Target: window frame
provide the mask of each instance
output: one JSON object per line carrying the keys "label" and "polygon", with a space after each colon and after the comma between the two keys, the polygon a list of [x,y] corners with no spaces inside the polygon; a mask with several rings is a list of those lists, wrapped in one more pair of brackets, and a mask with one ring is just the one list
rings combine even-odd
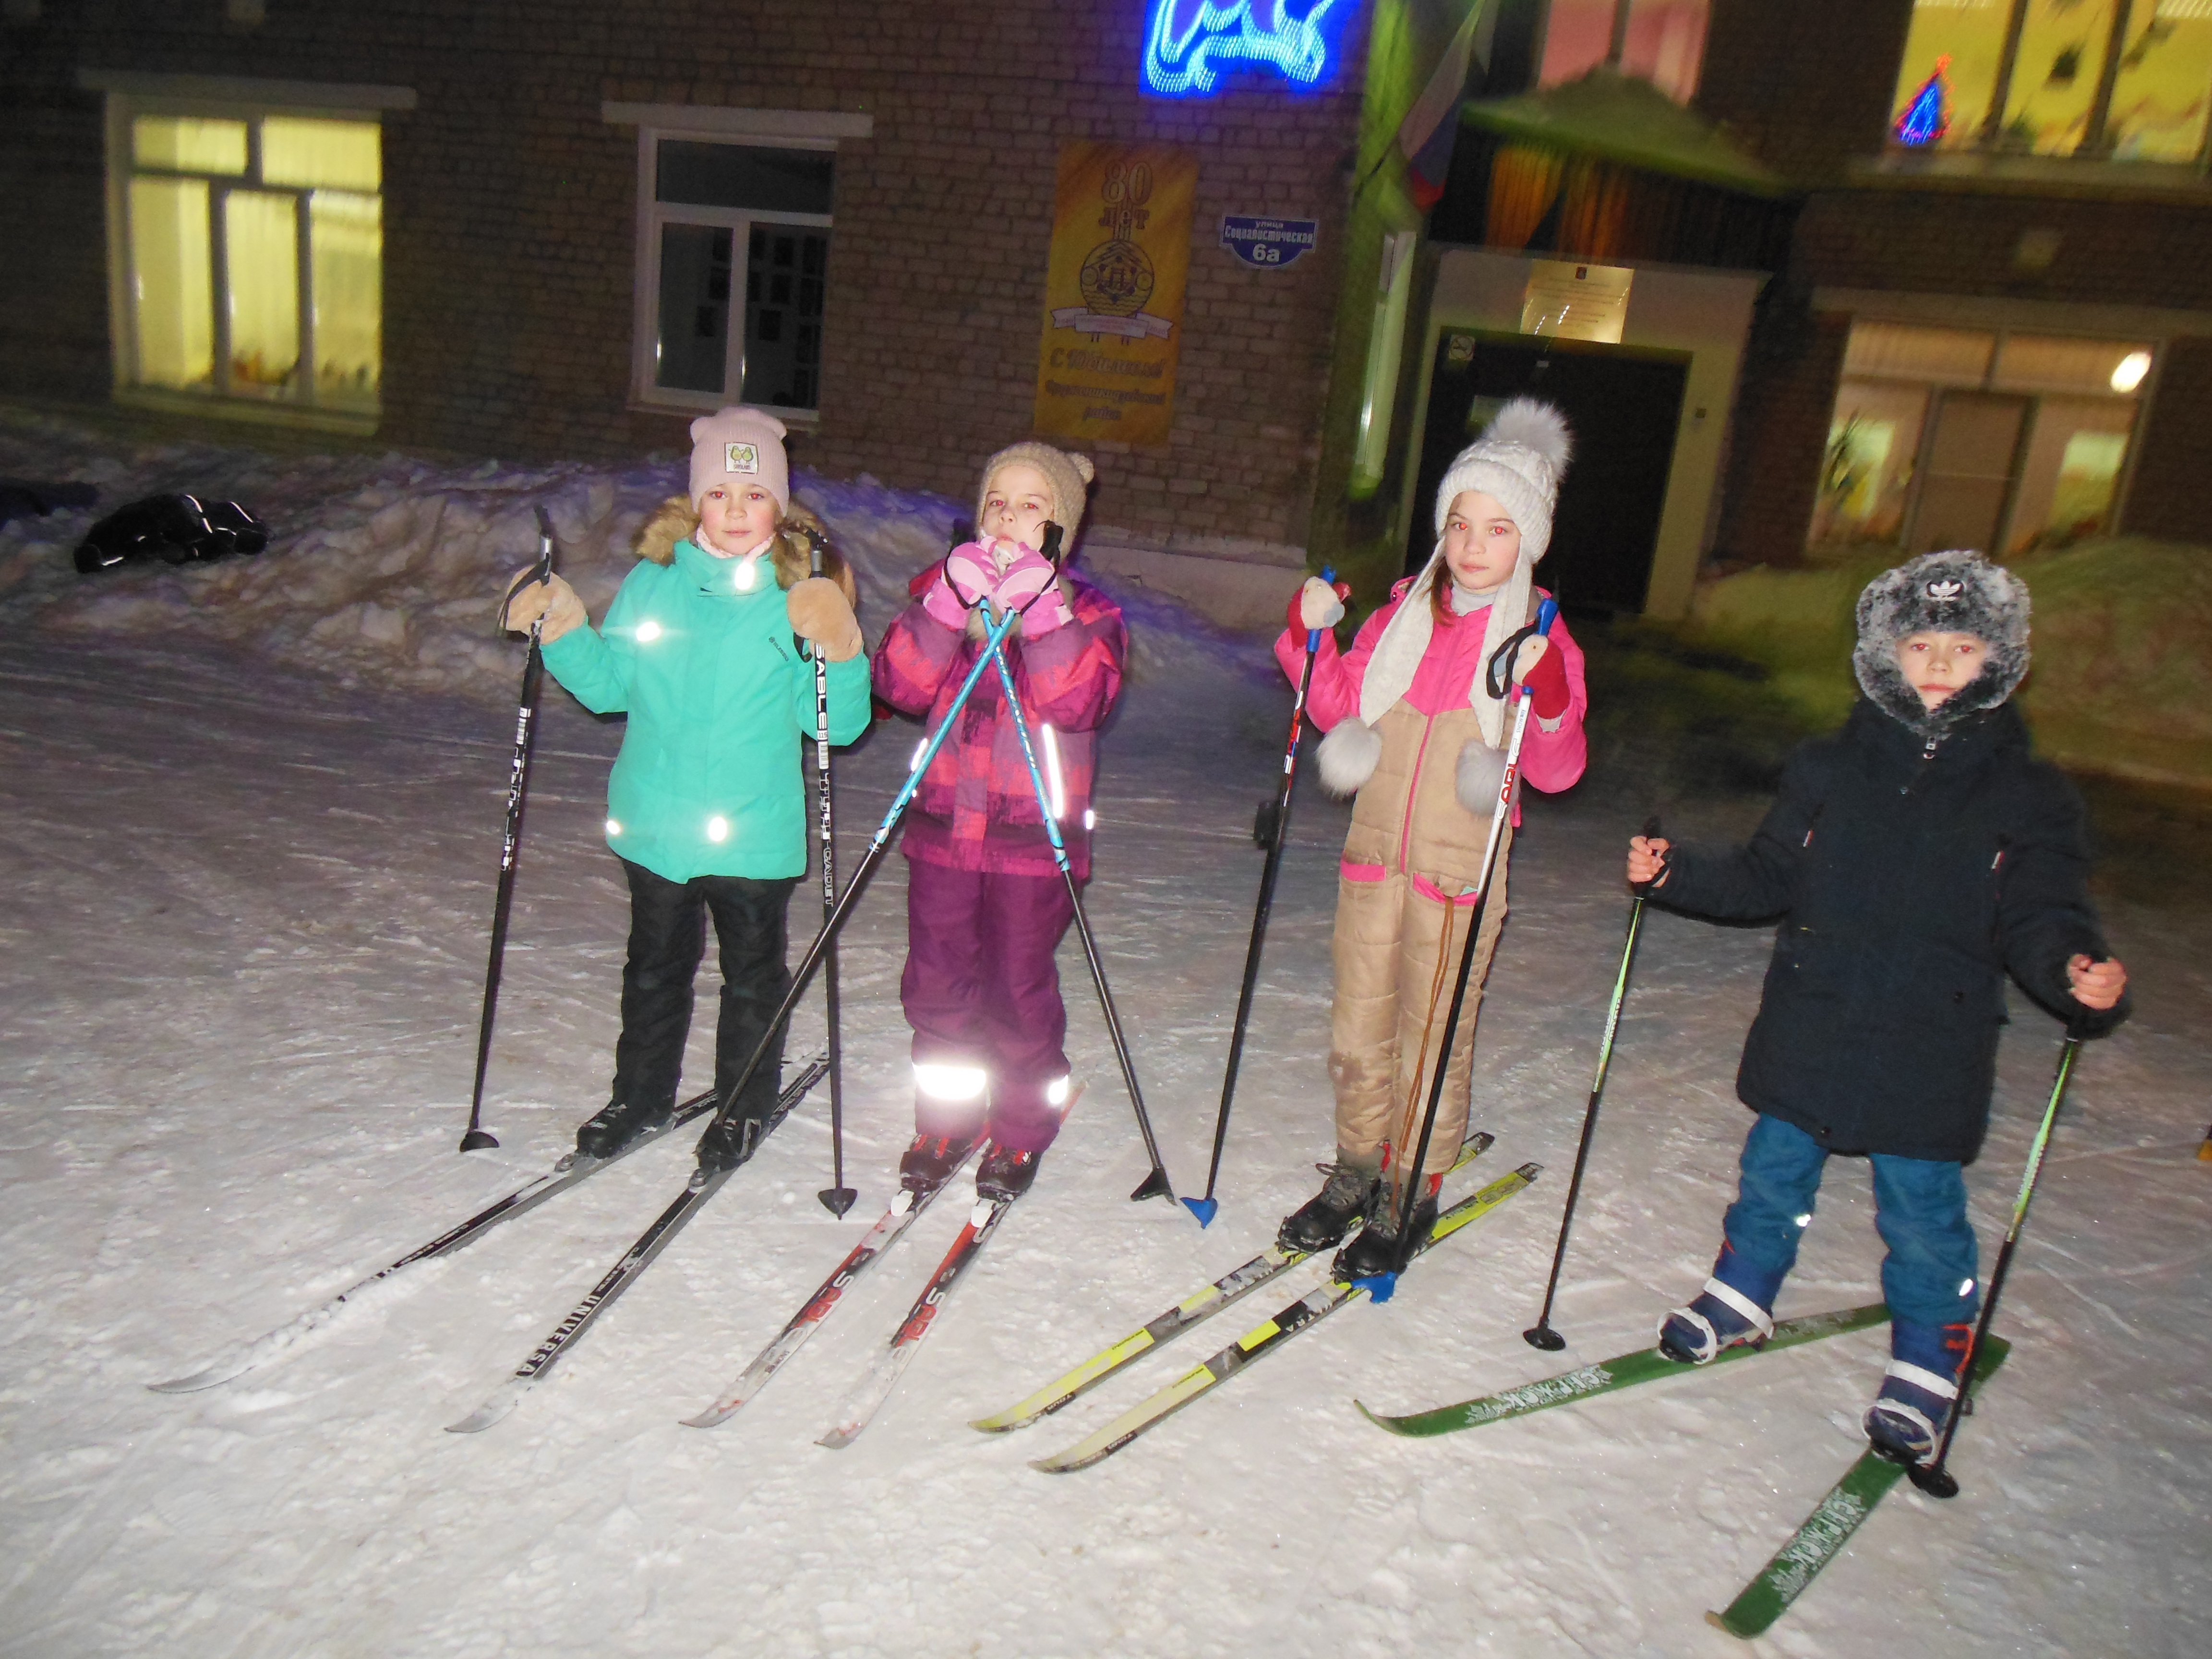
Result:
{"label": "window frame", "polygon": [[[2047,398],[2073,398],[2130,405],[2134,410],[2104,535],[2122,535],[2146,429],[2171,343],[2171,331],[2159,327],[2126,327],[2124,319],[2075,319],[2059,315],[1987,316],[1977,318],[1944,307],[1936,314],[1864,308],[1847,310],[1850,323],[1956,329],[1987,334],[1991,341],[1988,362],[1978,378],[1949,380],[1877,372],[1850,374],[1839,371],[1830,400],[1830,426],[1846,380],[1911,391],[1924,397],[1921,427],[1908,462],[1911,469],[1895,542],[1901,556],[1915,536],[1942,396],[1954,392],[2024,398],[2027,403],[1990,554],[2000,560],[2017,556],[2006,550],[2014,538],[2026,477],[2027,453]],[[2014,336],[2094,341],[2147,349],[2152,358],[2143,377],[2130,392],[2069,392],[2027,385],[1998,374],[2007,342]],[[1814,520],[1808,519],[1807,538],[1809,546]]]}
{"label": "window frame", "polygon": [[[375,432],[383,416],[381,364],[374,403],[326,404],[315,402],[313,264],[307,201],[313,188],[268,184],[260,179],[261,121],[270,117],[374,123],[381,151],[390,113],[414,109],[416,94],[404,88],[80,70],[79,86],[105,94],[103,120],[112,398],[119,404],[166,412],[210,415],[264,424],[367,435]],[[300,364],[297,390],[283,398],[240,396],[228,390],[226,238],[221,234],[218,185],[210,190],[210,272],[215,350],[214,387],[205,392],[140,384],[141,337],[135,298],[129,200],[131,182],[137,175],[133,123],[141,116],[240,120],[248,127],[248,167],[226,187],[293,196],[298,241]],[[145,177],[204,175],[147,169]],[[386,194],[381,176],[375,194],[380,208]]]}
{"label": "window frame", "polygon": [[[633,346],[629,401],[632,408],[662,413],[708,413],[742,399],[744,324],[739,284],[751,228],[757,224],[834,231],[834,214],[714,207],[662,202],[658,197],[659,147],[665,141],[836,154],[839,145],[836,137],[739,132],[697,126],[654,124],[639,125],[636,240],[634,278]],[[729,229],[732,235],[732,285],[726,338],[723,391],[713,394],[659,386],[656,375],[663,228],[672,223]],[[775,415],[789,428],[811,430],[820,421],[819,404],[812,409],[769,404],[754,404]]]}
{"label": "window frame", "polygon": [[[2005,114],[2020,69],[2019,54],[2031,0],[1997,0],[2005,9],[2004,30],[1990,106],[1970,140],[1947,151],[1936,145],[1910,146],[1897,137],[1897,85],[1904,72],[1904,46],[1892,80],[1893,92],[1881,136],[1883,160],[1893,164],[1907,159],[1956,164],[1965,158],[2016,166],[2023,162],[2068,169],[2083,167],[2105,167],[2175,177],[2202,185],[2212,168],[2212,120],[2208,120],[2193,158],[2188,161],[2116,156],[2111,126],[2112,106],[2129,30],[2143,15],[2135,9],[2142,4],[2154,20],[2158,0],[2124,0],[2116,7],[2097,54],[2097,81],[2081,143],[2062,155],[2022,149],[2006,141]],[[2212,78],[2201,95],[2212,99]]]}

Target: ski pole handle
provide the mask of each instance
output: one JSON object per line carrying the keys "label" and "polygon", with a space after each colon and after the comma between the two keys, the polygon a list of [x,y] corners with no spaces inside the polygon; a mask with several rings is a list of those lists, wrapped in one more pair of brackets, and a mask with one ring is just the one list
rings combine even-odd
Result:
{"label": "ski pole handle", "polygon": [[[1530,638],[1547,636],[1558,613],[1557,600],[1547,595],[1541,601],[1534,621],[1508,638],[1492,656],[1486,672],[1486,684],[1491,696],[1504,700],[1521,646]],[[1514,687],[1516,697],[1520,688]]]}
{"label": "ski pole handle", "polygon": [[[1323,629],[1309,629],[1306,647],[1309,656],[1317,653]],[[1321,574],[1321,580],[1333,586],[1335,580],[1335,573],[1334,566],[1324,566]]]}

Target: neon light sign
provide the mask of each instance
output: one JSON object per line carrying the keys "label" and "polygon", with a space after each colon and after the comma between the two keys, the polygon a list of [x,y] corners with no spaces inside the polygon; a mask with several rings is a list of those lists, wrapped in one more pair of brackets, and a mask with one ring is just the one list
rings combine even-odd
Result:
{"label": "neon light sign", "polygon": [[[1240,64],[1272,69],[1298,86],[1313,86],[1327,69],[1330,48],[1319,27],[1337,0],[1152,0],[1153,10],[1147,33],[1142,74],[1146,90],[1164,96],[1206,95],[1215,90],[1221,72]],[[1293,15],[1291,7],[1304,3],[1304,15]]]}

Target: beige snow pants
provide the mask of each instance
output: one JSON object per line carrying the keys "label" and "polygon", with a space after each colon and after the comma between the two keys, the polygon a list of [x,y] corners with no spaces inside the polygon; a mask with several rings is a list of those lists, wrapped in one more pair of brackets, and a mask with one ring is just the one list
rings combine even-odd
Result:
{"label": "beige snow pants", "polygon": [[[1471,709],[1424,717],[1401,701],[1377,722],[1385,746],[1376,772],[1359,792],[1344,854],[1333,943],[1335,988],[1328,1066],[1335,1092],[1337,1144],[1341,1158],[1370,1167],[1382,1164],[1387,1147],[1395,1169],[1413,1157],[1440,1052],[1460,957],[1473,916],[1488,823],[1461,805],[1453,787],[1455,763],[1465,742],[1481,738]],[[1485,980],[1505,917],[1510,826],[1504,834],[1455,1039],[1425,1169],[1443,1170],[1465,1134],[1470,1111],[1473,1038]]]}

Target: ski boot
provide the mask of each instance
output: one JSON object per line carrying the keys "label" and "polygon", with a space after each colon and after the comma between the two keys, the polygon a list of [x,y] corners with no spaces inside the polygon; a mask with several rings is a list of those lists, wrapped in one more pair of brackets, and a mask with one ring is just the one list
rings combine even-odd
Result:
{"label": "ski boot", "polygon": [[1024,1195],[1033,1183],[1042,1153],[1035,1151],[1018,1151],[994,1144],[987,1152],[978,1169],[976,1188],[979,1199],[1010,1201]]}
{"label": "ski boot", "polygon": [[723,1104],[696,1146],[698,1169],[708,1173],[733,1170],[750,1159],[762,1140],[780,1123],[786,1113],[778,1109],[775,1096],[766,1097],[767,1115],[757,1115],[732,1102]]}
{"label": "ski boot", "polygon": [[1771,1310],[1786,1273],[1759,1269],[1742,1261],[1724,1240],[1711,1276],[1689,1305],[1672,1310],[1658,1328],[1658,1349],[1667,1358],[1686,1364],[1705,1364],[1724,1349],[1745,1344],[1763,1344],[1773,1333]]}
{"label": "ski boot", "polygon": [[1283,1251],[1311,1254],[1337,1244],[1367,1213],[1377,1181],[1376,1170],[1341,1162],[1315,1166],[1328,1177],[1322,1191],[1285,1218],[1279,1226],[1275,1243]]}
{"label": "ski boot", "polygon": [[970,1152],[976,1138],[918,1133],[900,1161],[900,1182],[902,1188],[920,1197],[932,1195],[948,1181]]}
{"label": "ski boot", "polygon": [[1398,1272],[1402,1261],[1427,1240],[1437,1219],[1443,1176],[1436,1174],[1424,1176],[1420,1200],[1414,1205],[1403,1237],[1396,1225],[1396,1206],[1387,1189],[1382,1189],[1364,1230],[1337,1255],[1333,1268],[1336,1279],[1355,1280]]}
{"label": "ski boot", "polygon": [[576,1135],[577,1155],[603,1160],[612,1158],[643,1133],[665,1127],[673,1116],[672,1103],[613,1101],[579,1127]]}
{"label": "ski boot", "polygon": [[1963,1371],[1973,1328],[1967,1323],[1933,1326],[1893,1317],[1892,1321],[1892,1358],[1876,1399],[1865,1415],[1863,1426],[1873,1449],[1889,1461],[1909,1465],[1929,1462],[1945,1423],[1959,1401]]}

